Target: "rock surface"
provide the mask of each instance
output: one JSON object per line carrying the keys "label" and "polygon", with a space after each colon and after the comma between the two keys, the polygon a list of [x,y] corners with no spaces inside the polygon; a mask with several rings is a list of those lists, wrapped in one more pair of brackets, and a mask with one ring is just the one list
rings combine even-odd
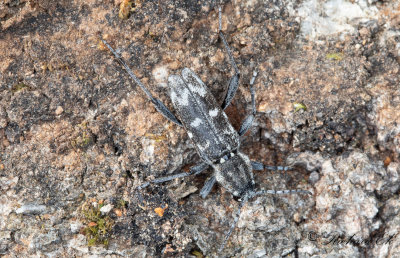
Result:
{"label": "rock surface", "polygon": [[223,1],[222,27],[241,73],[239,91],[226,112],[235,129],[250,111],[249,81],[254,70],[260,72],[255,84],[257,112],[254,126],[242,139],[242,151],[252,159],[272,165],[288,164],[294,166],[294,171],[256,171],[255,176],[258,187],[266,189],[307,189],[313,195],[259,196],[244,206],[237,226],[222,253],[216,253],[232,221],[238,202],[221,187],[215,187],[206,199],[202,199],[197,193],[212,172],[157,185],[138,191],[136,187],[156,177],[187,170],[200,160],[184,130],[167,121],[155,109],[101,42],[102,37],[118,50],[135,73],[151,92],[170,107],[167,77],[188,66],[197,73],[221,103],[233,70],[218,35],[218,15],[216,1],[120,1],[70,1],[4,0],[0,5],[0,255],[6,257],[68,256],[147,257],[159,256],[306,257],[393,257],[400,256],[400,183],[400,5],[398,1],[346,0]]}

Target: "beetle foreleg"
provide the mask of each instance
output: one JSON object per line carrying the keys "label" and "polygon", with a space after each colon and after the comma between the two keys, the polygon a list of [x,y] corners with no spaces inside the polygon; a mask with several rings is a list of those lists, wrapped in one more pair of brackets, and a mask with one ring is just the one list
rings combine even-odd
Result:
{"label": "beetle foreleg", "polygon": [[200,196],[204,199],[210,192],[216,181],[216,180],[215,176],[213,176],[209,178],[205,183],[203,187],[200,192]]}

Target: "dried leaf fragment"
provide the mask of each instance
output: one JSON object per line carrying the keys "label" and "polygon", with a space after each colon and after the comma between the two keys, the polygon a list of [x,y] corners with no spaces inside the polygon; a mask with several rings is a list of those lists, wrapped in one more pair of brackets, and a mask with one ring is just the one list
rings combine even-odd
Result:
{"label": "dried leaf fragment", "polygon": [[87,225],[90,227],[98,226],[97,225],[97,223],[95,222],[91,222]]}
{"label": "dried leaf fragment", "polygon": [[123,0],[121,4],[120,3],[119,18],[123,19],[127,19],[131,10],[132,4],[131,0]]}
{"label": "dried leaf fragment", "polygon": [[168,204],[166,204],[166,206],[164,208],[158,207],[154,209],[155,212],[158,216],[163,217],[165,211],[168,207]]}

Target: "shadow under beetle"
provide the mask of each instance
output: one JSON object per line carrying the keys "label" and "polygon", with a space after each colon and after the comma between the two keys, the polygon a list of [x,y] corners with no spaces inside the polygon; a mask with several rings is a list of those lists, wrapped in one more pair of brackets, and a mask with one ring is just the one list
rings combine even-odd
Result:
{"label": "shadow under beetle", "polygon": [[184,127],[202,160],[200,164],[192,167],[188,173],[181,173],[155,179],[140,186],[139,189],[145,188],[152,183],[156,184],[192,175],[197,175],[212,166],[214,172],[213,176],[208,179],[199,194],[204,198],[208,195],[216,181],[234,196],[239,197],[240,204],[233,222],[218,251],[222,251],[240,216],[241,209],[249,199],[259,195],[268,194],[279,194],[304,193],[311,194],[307,191],[299,189],[289,190],[256,190],[252,170],[289,170],[290,167],[264,165],[260,162],[252,161],[244,154],[239,151],[240,143],[240,136],[244,135],[251,126],[256,114],[254,83],[258,72],[254,71],[250,84],[252,112],[242,123],[238,132],[231,125],[224,111],[230,104],[238,88],[240,74],[228,44],[221,29],[221,7],[219,7],[219,36],[225,48],[235,73],[231,78],[228,85],[228,90],[221,107],[217,103],[214,97],[198,76],[190,68],[184,68],[180,75],[171,75],[168,79],[168,85],[171,91],[170,95],[171,101],[177,113],[177,117],[158,99],[154,97],[135,75],[121,57],[106,41],[102,40],[108,48],[134,81],[138,84],[159,112],[170,121],[179,126]]}

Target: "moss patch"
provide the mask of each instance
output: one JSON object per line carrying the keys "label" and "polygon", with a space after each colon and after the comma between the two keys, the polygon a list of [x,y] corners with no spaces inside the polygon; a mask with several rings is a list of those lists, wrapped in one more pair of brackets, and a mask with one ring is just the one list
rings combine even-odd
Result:
{"label": "moss patch", "polygon": [[94,138],[93,135],[88,128],[87,123],[86,121],[83,122],[77,126],[75,130],[78,132],[76,137],[71,141],[71,144],[74,149],[78,148],[81,149],[85,149],[89,146],[94,142]]}
{"label": "moss patch", "polygon": [[108,215],[101,215],[100,209],[104,206],[104,202],[101,201],[97,202],[92,200],[91,202],[87,201],[82,205],[81,210],[82,217],[83,221],[86,226],[81,233],[86,234],[87,242],[88,246],[103,245],[107,247],[109,243],[110,232],[111,232],[114,222]]}
{"label": "moss patch", "polygon": [[336,53],[329,53],[326,55],[327,59],[332,59],[336,61],[341,61],[344,57],[343,53],[338,52]]}
{"label": "moss patch", "polygon": [[18,92],[24,89],[29,89],[29,86],[23,83],[19,83],[15,85],[14,85],[11,90],[14,93]]}

